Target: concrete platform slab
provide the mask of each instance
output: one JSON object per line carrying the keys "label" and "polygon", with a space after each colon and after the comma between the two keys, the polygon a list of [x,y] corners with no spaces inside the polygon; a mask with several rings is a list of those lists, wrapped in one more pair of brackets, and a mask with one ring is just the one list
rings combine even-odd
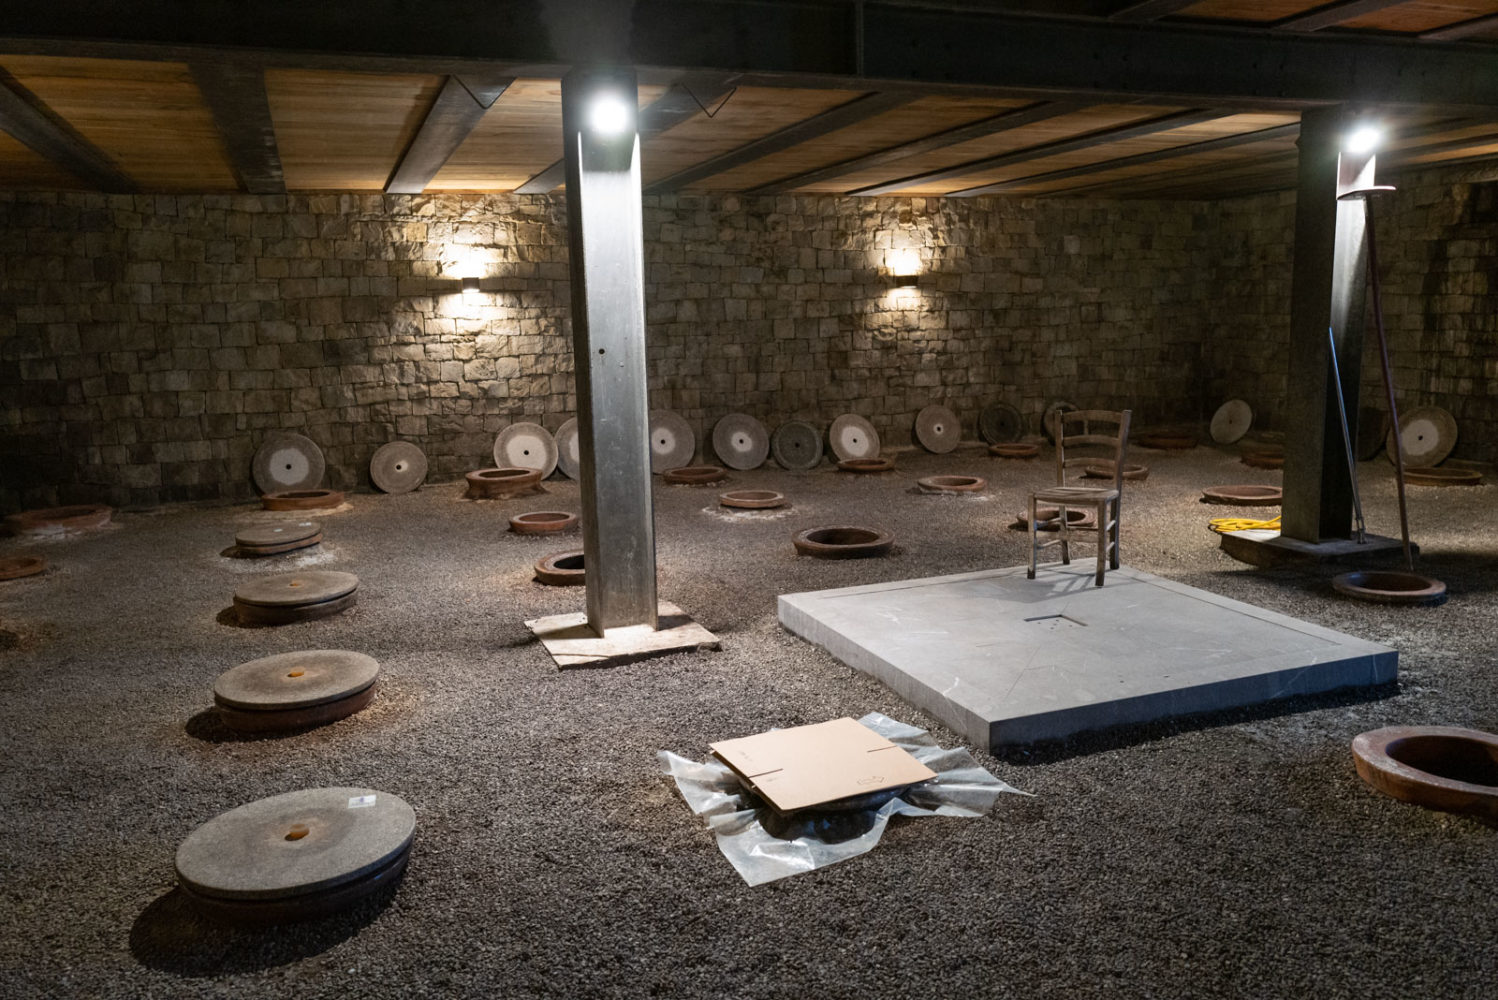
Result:
{"label": "concrete platform slab", "polygon": [[579,612],[545,617],[524,623],[540,640],[560,668],[585,667],[609,667],[652,657],[690,650],[715,650],[721,647],[716,637],[671,602],[659,601],[658,606],[658,628],[652,629],[643,625],[609,629],[601,638],[588,626],[586,612]]}
{"label": "concrete platform slab", "polygon": [[1109,571],[1105,587],[1094,587],[1092,565],[1042,567],[1035,581],[1028,581],[1023,567],[780,596],[778,617],[788,630],[830,650],[839,660],[886,683],[908,702],[943,720],[978,746],[996,747],[1058,738],[1086,730],[1258,703],[1282,697],[1392,681],[1398,668],[1395,650],[1125,567]]}

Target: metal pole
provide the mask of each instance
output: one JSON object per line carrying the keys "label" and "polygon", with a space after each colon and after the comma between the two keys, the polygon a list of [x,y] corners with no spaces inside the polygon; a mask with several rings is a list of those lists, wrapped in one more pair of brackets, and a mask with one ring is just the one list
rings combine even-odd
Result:
{"label": "metal pole", "polygon": [[1329,348],[1329,355],[1337,398],[1342,433],[1354,508],[1357,534],[1356,539],[1360,545],[1366,542],[1366,528],[1360,498],[1353,447],[1347,419],[1345,402],[1343,396],[1334,329],[1328,326]]}
{"label": "metal pole", "polygon": [[1414,572],[1407,513],[1403,455],[1395,390],[1381,306],[1381,297],[1377,258],[1373,204],[1373,197],[1371,193],[1363,198],[1367,217],[1368,268],[1374,316],[1379,342],[1382,371],[1395,438],[1395,458],[1397,494],[1404,556],[1409,572]]}
{"label": "metal pole", "polygon": [[657,627],[657,597],[647,395],[644,294],[644,261],[636,77],[631,69],[576,69],[561,84],[565,153],[574,354],[578,402],[581,497],[588,625],[601,637],[608,628],[645,624]]}

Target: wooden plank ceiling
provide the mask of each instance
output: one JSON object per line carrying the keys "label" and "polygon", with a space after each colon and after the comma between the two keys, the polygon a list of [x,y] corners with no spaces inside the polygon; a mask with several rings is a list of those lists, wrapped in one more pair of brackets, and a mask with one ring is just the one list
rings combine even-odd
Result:
{"label": "wooden plank ceiling", "polygon": [[[154,192],[377,191],[494,192],[554,190],[560,178],[560,87],[558,79],[459,78],[437,73],[365,73],[317,68],[237,66],[0,53],[0,189],[94,189]],[[971,197],[981,195],[1211,198],[1293,187],[1297,114],[1282,110],[1084,103],[987,96],[869,93],[856,90],[741,85],[696,74],[673,84],[640,87],[640,106],[656,115],[641,144],[646,192],[738,192]],[[1068,10],[1117,21],[1207,22],[1265,31],[1397,34],[1435,40],[1498,44],[1498,0],[1198,0],[1095,0]],[[1498,121],[1406,113],[1381,119],[1391,134],[1380,163],[1393,167],[1498,158]],[[1055,13],[1055,0],[1010,0],[1012,12]]]}

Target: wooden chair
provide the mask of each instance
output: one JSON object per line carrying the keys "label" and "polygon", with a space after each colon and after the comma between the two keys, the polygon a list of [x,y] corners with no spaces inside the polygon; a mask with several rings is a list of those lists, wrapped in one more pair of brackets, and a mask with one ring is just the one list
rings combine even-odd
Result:
{"label": "wooden chair", "polygon": [[[1095,584],[1102,587],[1106,568],[1118,569],[1119,563],[1119,524],[1123,476],[1131,411],[1075,410],[1057,414],[1055,430],[1057,486],[1034,491],[1029,500],[1029,521],[1031,548],[1028,578],[1035,579],[1039,549],[1060,544],[1063,564],[1070,564],[1070,529],[1067,522],[1069,509],[1091,509],[1096,521],[1097,566]],[[1067,449],[1090,445],[1111,447],[1114,476],[1111,487],[1067,486],[1065,479],[1067,468],[1100,462],[1101,456],[1095,454],[1085,457],[1067,456]],[[1036,510],[1042,505],[1059,507],[1057,538],[1041,542]],[[1096,423],[1113,427],[1111,433],[1100,433],[1093,427]]]}

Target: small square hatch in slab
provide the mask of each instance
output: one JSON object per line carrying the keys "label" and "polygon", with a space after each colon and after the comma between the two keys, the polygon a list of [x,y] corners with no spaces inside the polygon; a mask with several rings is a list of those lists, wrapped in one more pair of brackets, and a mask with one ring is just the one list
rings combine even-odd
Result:
{"label": "small square hatch in slab", "polygon": [[903,749],[853,719],[846,717],[823,723],[777,730],[711,744],[709,748],[778,811],[787,813],[878,791],[915,784],[935,777],[935,773]]}

